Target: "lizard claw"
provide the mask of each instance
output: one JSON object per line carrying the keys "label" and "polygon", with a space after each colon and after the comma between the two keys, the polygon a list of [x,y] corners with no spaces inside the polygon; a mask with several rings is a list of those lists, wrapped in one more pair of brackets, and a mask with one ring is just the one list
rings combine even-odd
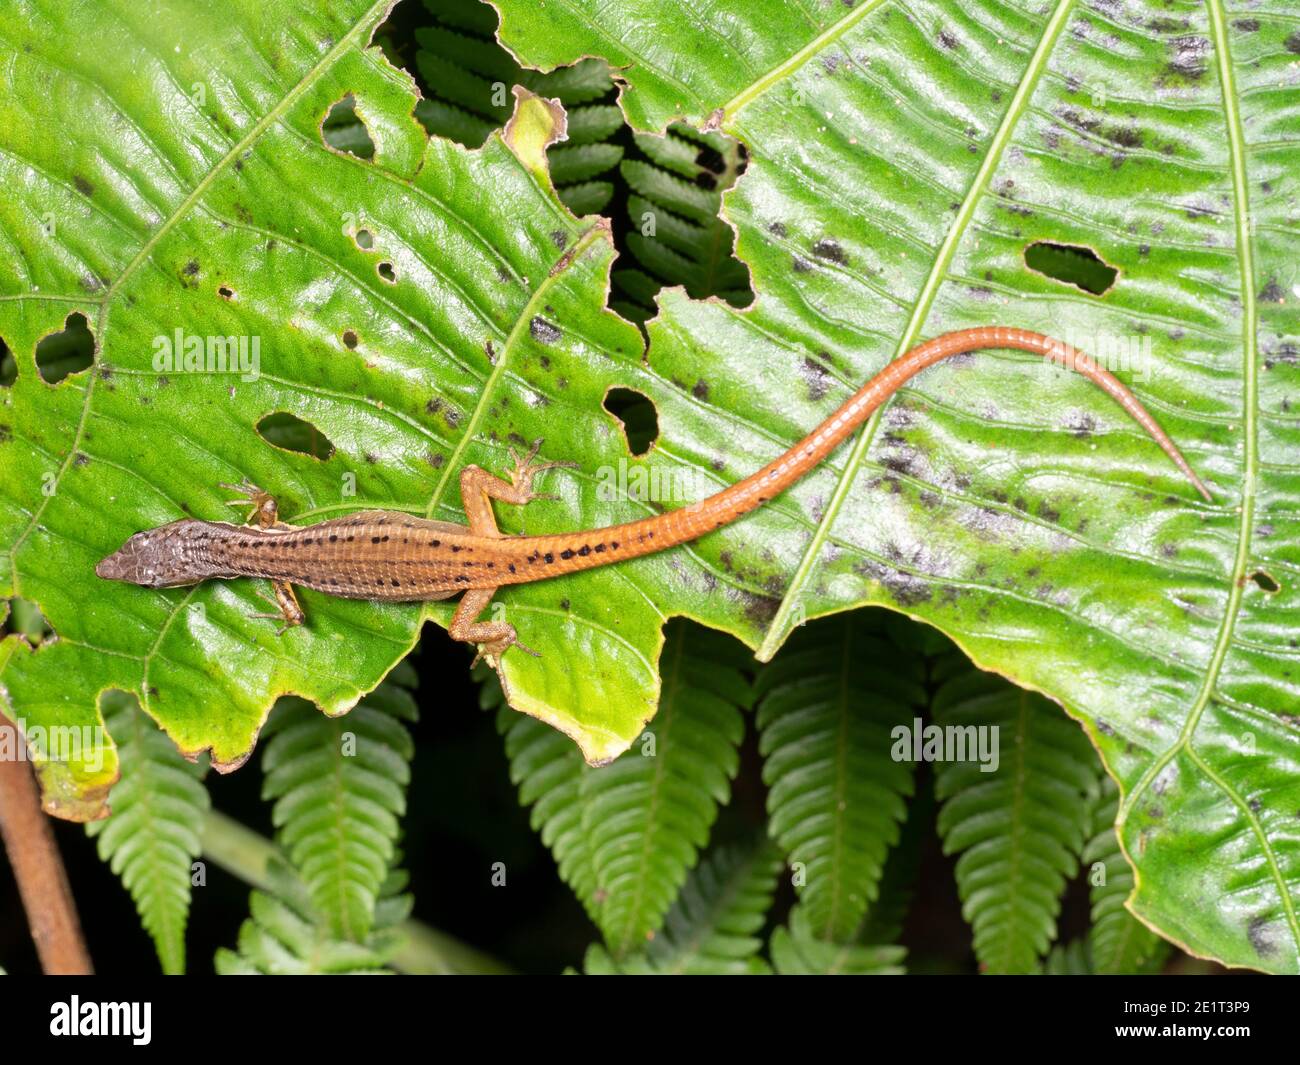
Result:
{"label": "lizard claw", "polygon": [[281,621],[285,623],[277,630],[276,635],[281,637],[289,629],[301,623],[287,619],[281,611],[275,612],[253,612],[246,616],[252,619],[273,619]]}
{"label": "lizard claw", "polygon": [[478,646],[476,655],[471,663],[471,669],[481,661],[485,661],[494,668],[498,668],[501,659],[506,650],[514,647],[536,658],[542,657],[541,653],[523,644],[516,639],[510,642],[505,642],[503,646],[499,646],[500,641]]}
{"label": "lizard claw", "polygon": [[532,492],[532,481],[539,472],[555,468],[577,468],[577,462],[561,460],[538,463],[534,461],[543,443],[539,437],[526,455],[521,456],[513,448],[509,448],[508,452],[514,464],[510,479],[513,486],[528,496],[528,500],[539,499],[556,499],[560,497],[551,494],[541,494]]}

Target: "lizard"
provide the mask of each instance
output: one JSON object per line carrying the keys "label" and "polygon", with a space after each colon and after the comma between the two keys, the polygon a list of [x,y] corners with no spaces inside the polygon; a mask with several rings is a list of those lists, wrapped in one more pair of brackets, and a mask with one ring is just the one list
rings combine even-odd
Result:
{"label": "lizard", "polygon": [[1083,352],[1044,334],[1008,327],[981,327],[946,333],[918,345],[885,366],[806,437],[752,475],[696,503],[639,520],[605,528],[528,536],[505,535],[498,530],[491,500],[522,506],[540,495],[532,489],[537,473],[575,463],[537,461],[540,439],[525,456],[510,452],[515,467],[507,480],[471,464],[460,470],[459,484],[467,525],[421,518],[402,511],[370,510],[299,527],[280,521],[275,498],[250,483],[220,486],[241,493],[231,505],[252,505],[248,525],[185,518],[135,534],[96,566],[98,577],[156,588],[192,585],[208,579],[269,578],[277,612],[251,615],[282,619],[281,633],[306,621],[293,589],[297,585],[344,598],[384,601],[430,601],[462,595],[448,630],[453,639],[478,645],[479,655],[495,665],[511,645],[531,654],[508,621],[478,621],[499,587],[557,577],[661,551],[711,533],[765,504],[817,467],[912,376],[944,358],[988,348],[1027,351],[1076,369],[1110,395],[1146,431],[1208,502],[1213,496],[1160,425],[1123,383]]}

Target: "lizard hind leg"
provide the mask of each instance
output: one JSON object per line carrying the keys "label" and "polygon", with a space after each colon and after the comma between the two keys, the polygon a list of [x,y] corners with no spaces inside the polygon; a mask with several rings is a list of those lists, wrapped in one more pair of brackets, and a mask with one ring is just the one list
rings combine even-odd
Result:
{"label": "lizard hind leg", "polygon": [[[272,578],[273,599],[267,601],[278,609],[274,612],[255,613],[248,615],[253,618],[265,618],[278,619],[284,622],[276,635],[283,635],[289,628],[301,625],[305,622],[305,615],[289,582]],[[265,595],[258,597],[266,599]]]}
{"label": "lizard hind leg", "polygon": [[448,631],[453,640],[477,644],[479,649],[474,661],[485,658],[490,665],[497,666],[503,653],[512,646],[516,646],[521,650],[535,657],[540,657],[539,653],[519,643],[515,628],[507,622],[482,622],[475,620],[487,608],[496,589],[472,589],[465,592],[451,621]]}

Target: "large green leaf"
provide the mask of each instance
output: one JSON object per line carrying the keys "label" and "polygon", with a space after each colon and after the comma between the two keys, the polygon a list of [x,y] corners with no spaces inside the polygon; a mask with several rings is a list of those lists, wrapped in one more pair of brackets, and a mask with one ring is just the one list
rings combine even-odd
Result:
{"label": "large green leaf", "polygon": [[[501,469],[507,442],[547,437],[546,458],[581,458],[586,473],[549,475],[561,499],[502,516],[507,530],[545,531],[625,520],[702,496],[781,452],[894,353],[941,329],[998,322],[1151,344],[1151,374],[1133,384],[1220,492],[1214,505],[1198,504],[1141,434],[1082,381],[993,354],[937,368],[889,406],[839,459],[762,513],[677,552],[503,595],[509,616],[544,657],[506,656],[512,703],[569,732],[595,761],[624,749],[656,706],[662,619],[679,612],[736,633],[769,657],[798,620],[877,601],[936,623],[982,664],[1051,694],[1084,720],[1122,786],[1121,837],[1138,870],[1134,908],[1169,935],[1234,964],[1300,969],[1297,729],[1289,716],[1297,701],[1296,339],[1294,18],[1278,0],[1232,15],[1216,2],[1171,13],[1156,3],[1046,6],[745,3],[502,4],[504,40],[527,62],[549,64],[596,53],[622,67],[629,115],[646,128],[705,116],[749,145],[751,166],[725,202],[757,299],[746,312],[666,292],[644,363],[637,331],[601,309],[611,255],[606,229],[562,210],[542,169],[552,113],[528,102],[510,132],[473,153],[423,135],[409,82],[365,44],[387,3],[80,4],[24,2],[0,26],[0,239],[0,331],[18,361],[0,436],[0,539],[13,560],[3,590],[39,604],[59,636],[34,652],[12,638],[0,653],[9,708],[28,725],[97,727],[96,694],[129,688],[186,752],[210,747],[219,768],[239,763],[276,695],[295,690],[337,714],[355,703],[410,646],[427,611],[305,597],[312,625],[281,637],[252,620],[252,581],[166,593],[101,585],[90,567],[133,530],[181,515],[223,516],[215,482],[248,475],[281,496],[291,521],[382,503],[455,520],[455,475],[467,461]],[[259,380],[154,371],[154,338],[185,334],[261,337]],[[1094,247],[1120,274],[1104,299],[1027,270],[1025,247],[1036,240]],[[42,765],[50,808],[80,818],[99,813],[115,762],[74,756]],[[37,373],[35,347],[77,312],[88,319],[98,364],[51,387]],[[600,403],[614,385],[640,390],[657,405],[661,438],[644,460],[629,459],[620,429]],[[336,448],[328,461],[274,449],[253,428],[281,410],[309,420]],[[600,498],[596,472],[626,468],[681,477],[687,490],[668,499]],[[350,93],[377,149],[369,161],[325,146],[318,125]]]}
{"label": "large green leaf", "polygon": [[[639,331],[603,308],[612,251],[606,223],[575,219],[556,199],[545,170],[545,145],[562,134],[563,114],[524,93],[510,127],[474,152],[427,135],[413,117],[414,86],[367,42],[388,3],[238,4],[211,12],[190,3],[84,6],[56,1],[25,5],[1,26],[0,231],[10,251],[0,263],[0,332],[15,355],[17,378],[4,392],[0,458],[0,537],[11,559],[1,592],[21,593],[42,607],[57,635],[35,651],[14,637],[4,647],[3,689],[31,738],[52,727],[99,728],[95,697],[108,687],[132,691],[186,754],[210,748],[217,769],[240,765],[277,695],[299,693],[333,715],[348,710],[412,646],[424,617],[447,618],[448,607],[385,606],[305,596],[310,625],[277,637],[274,624],[246,616],[263,608],[253,581],[161,592],[100,582],[92,565],[134,531],[184,515],[231,518],[218,483],[248,477],[279,495],[285,517],[301,522],[375,505],[461,519],[456,475],[467,462],[507,468],[507,447],[545,436],[548,455],[612,466],[627,454],[619,424],[600,405],[607,385],[645,376]],[[611,571],[510,597],[510,615],[543,658],[507,657],[513,702],[573,735],[593,762],[623,751],[656,709],[665,564],[653,581]],[[103,733],[76,753],[37,744],[48,808],[67,817],[97,817],[117,763]],[[570,529],[626,517],[627,504],[597,500],[591,472],[548,478],[563,499],[501,516],[507,531]],[[193,372],[154,360],[178,330],[186,337],[241,338],[261,356],[255,373]],[[35,364],[40,340],[84,319],[95,342],[95,365],[51,385]],[[320,125],[342,100],[364,121],[375,151],[365,159],[325,143]],[[257,426],[276,413],[287,418],[260,437]],[[595,665],[573,671],[574,655]]]}
{"label": "large green leaf", "polygon": [[[1300,27],[1290,0],[1240,6],[1060,0],[1019,8],[990,2],[830,3],[658,0],[548,4],[498,0],[505,44],[540,68],[596,54],[619,69],[632,123],[653,130],[681,117],[735,134],[750,148],[750,168],[724,203],[758,297],[746,312],[666,294],[651,329],[650,365],[688,384],[702,374],[710,402],[672,404],[659,419],[676,455],[707,459],[705,421],[727,410],[730,436],[753,468],[799,436],[867,375],[923,337],[965,325],[1006,324],[1060,333],[1103,356],[1120,344],[1146,359],[1128,380],[1217,489],[1214,503],[1199,502],[1120,412],[1080,380],[1017,357],[986,355],[933,370],[886,407],[833,464],[740,528],[700,543],[695,556],[724,584],[708,620],[732,627],[769,657],[799,620],[873,601],[938,624],[978,663],[1051,695],[1082,720],[1124,793],[1118,817],[1122,842],[1137,870],[1134,911],[1188,948],[1240,966],[1300,971],[1300,836],[1295,829],[1300,800],[1300,519],[1297,217],[1300,129],[1296,68]],[[1118,273],[1104,297],[1029,269],[1024,256],[1035,241],[1090,248]]]}

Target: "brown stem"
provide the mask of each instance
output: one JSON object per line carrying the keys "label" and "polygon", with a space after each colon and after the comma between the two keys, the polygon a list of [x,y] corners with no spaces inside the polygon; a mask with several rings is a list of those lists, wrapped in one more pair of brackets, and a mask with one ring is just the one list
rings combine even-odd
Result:
{"label": "brown stem", "polygon": [[[0,832],[19,890],[42,967],[46,974],[89,975],[93,970],[62,861],[48,819],[42,810],[37,784],[25,758],[0,759]],[[16,727],[0,713],[0,731]],[[24,751],[21,742],[11,745],[11,750]]]}

